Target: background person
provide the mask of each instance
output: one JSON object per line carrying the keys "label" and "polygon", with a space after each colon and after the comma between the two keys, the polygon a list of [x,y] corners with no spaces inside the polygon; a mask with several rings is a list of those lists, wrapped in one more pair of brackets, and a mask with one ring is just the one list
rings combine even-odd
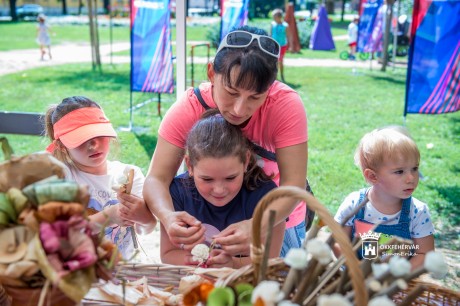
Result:
{"label": "background person", "polygon": [[275,9],[272,13],[273,20],[271,23],[271,29],[270,34],[273,39],[277,41],[280,46],[280,53],[278,62],[279,66],[279,69],[282,81],[285,82],[284,73],[284,57],[289,45],[288,28],[289,27],[288,23],[283,20],[283,11],[280,9]]}
{"label": "background person", "polygon": [[[124,259],[130,259],[134,253],[134,243],[131,231],[135,228],[138,233],[146,234],[152,231],[156,224],[156,220],[147,207],[142,197],[142,190],[145,177],[137,166],[129,165],[116,161],[107,161],[110,148],[110,140],[118,136],[98,104],[86,97],[76,96],[63,99],[60,104],[50,106],[45,115],[45,124],[46,134],[52,142],[47,149],[52,154],[67,165],[66,178],[89,187],[90,199],[88,208],[98,212],[89,216],[90,220],[106,227],[105,232],[106,237],[116,243]],[[130,194],[114,191],[113,186],[118,183],[119,177],[125,174],[126,168],[131,168],[135,170],[132,190]]]}
{"label": "background person", "polygon": [[50,26],[46,23],[46,16],[43,14],[39,14],[37,18],[38,23],[37,28],[36,40],[39,45],[40,49],[41,59],[43,62],[46,52],[46,48],[48,51],[48,55],[50,60],[52,59],[51,48],[51,39],[50,34],[51,30]]}
{"label": "background person", "polygon": [[[214,109],[204,113],[203,118],[194,125],[187,136],[185,162],[189,171],[174,178],[170,187],[170,191],[175,211],[184,211],[201,221],[206,230],[205,235],[207,245],[211,246],[215,236],[229,226],[240,221],[251,219],[256,206],[262,197],[277,186],[263,171],[257,164],[256,160],[250,149],[250,144],[238,127],[230,124]],[[190,252],[174,245],[170,240],[163,226],[161,226],[161,259],[163,263],[182,265],[187,264],[196,265],[200,263],[193,261]],[[206,263],[207,267],[224,267],[239,268],[250,263],[252,258],[232,256],[218,247],[212,249],[210,256]],[[280,223],[273,230],[270,253],[272,257],[278,257],[280,252],[284,233],[284,223]]]}
{"label": "background person", "polygon": [[[307,135],[307,120],[303,103],[295,91],[283,83],[276,81],[279,46],[265,31],[249,27],[244,27],[229,33],[220,44],[213,62],[208,64],[208,77],[210,82],[201,84],[196,92],[191,88],[187,90],[180,100],[173,104],[161,122],[158,139],[144,186],[144,198],[150,209],[160,220],[173,244],[177,246],[184,244],[186,249],[190,249],[196,244],[204,241],[205,229],[197,219],[185,212],[174,212],[169,186],[183,160],[186,136],[192,127],[200,118],[206,107],[218,108],[223,117],[230,123],[239,127],[247,138],[254,144],[258,144],[258,150],[253,150],[259,155],[258,162],[268,175],[273,175],[273,180],[283,186],[297,186],[305,189],[308,156]],[[283,247],[281,254],[285,254],[290,247],[300,246],[305,236],[305,224],[306,206],[287,198],[272,205],[276,213],[277,225],[288,217]],[[248,255],[251,238],[251,219],[231,225],[219,234],[215,240],[228,253],[234,256],[240,254]],[[270,160],[272,156],[276,152],[276,161]],[[197,93],[202,96],[203,105],[198,98]]]}
{"label": "background person", "polygon": [[351,219],[345,225],[345,231],[351,236],[367,233],[376,223],[381,223],[374,231],[388,235],[397,236],[407,239],[411,239],[418,249],[412,250],[417,254],[411,258],[412,269],[423,264],[425,255],[428,251],[434,250],[434,229],[427,205],[412,196],[419,183],[419,172],[420,154],[416,144],[403,127],[387,127],[381,129],[377,129],[365,135],[361,140],[355,155],[355,163],[360,167],[365,180],[372,186],[349,194],[339,208],[335,216],[335,220],[340,223],[367,197],[368,201],[362,209]]}
{"label": "background person", "polygon": [[358,35],[358,27],[359,19],[358,17],[354,17],[353,21],[348,25],[348,33],[347,31],[348,36],[349,56],[350,59],[355,60],[356,58],[356,51]]}

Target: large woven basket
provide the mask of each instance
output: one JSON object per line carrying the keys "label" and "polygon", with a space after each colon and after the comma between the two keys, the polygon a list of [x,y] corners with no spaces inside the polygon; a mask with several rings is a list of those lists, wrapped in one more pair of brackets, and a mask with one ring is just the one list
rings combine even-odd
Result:
{"label": "large woven basket", "polygon": [[180,282],[181,278],[190,274],[196,269],[191,266],[179,266],[164,264],[121,264],[117,266],[116,277],[121,280],[133,281],[146,276],[149,285],[162,289],[166,289],[171,290],[176,293]]}
{"label": "large woven basket", "polygon": [[[253,253],[261,252],[262,248],[261,233],[261,223],[263,214],[274,201],[283,198],[289,198],[305,202],[311,210],[315,211],[318,216],[330,229],[335,240],[340,246],[343,254],[346,260],[345,262],[355,295],[355,304],[359,306],[363,306],[367,305],[368,299],[368,294],[365,288],[363,272],[359,267],[359,262],[353,249],[349,239],[339,224],[333,218],[324,205],[306,191],[296,187],[280,187],[272,191],[262,198],[257,206],[253,216],[253,229],[252,241]],[[278,258],[274,259],[268,261],[265,275],[260,275],[261,256],[251,256],[253,265],[251,265],[241,268],[228,276],[217,281],[215,286],[232,286],[241,282],[248,282],[257,285],[258,281],[266,279],[275,280],[283,284],[289,268],[282,259]]]}

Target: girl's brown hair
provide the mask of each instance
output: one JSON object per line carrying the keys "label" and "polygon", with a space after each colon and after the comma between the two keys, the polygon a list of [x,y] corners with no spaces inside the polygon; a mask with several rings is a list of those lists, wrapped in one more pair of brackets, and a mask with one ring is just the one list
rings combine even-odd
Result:
{"label": "girl's brown hair", "polygon": [[255,157],[251,150],[251,144],[238,127],[227,122],[221,115],[217,109],[210,109],[203,114],[201,119],[193,126],[188,135],[186,145],[187,154],[191,165],[195,166],[201,159],[206,157],[219,158],[234,156],[238,157],[242,163],[246,163],[247,155],[247,151],[251,152],[247,170],[244,175],[244,185],[250,190],[254,190],[259,186],[261,182],[268,181],[271,179],[257,164]]}

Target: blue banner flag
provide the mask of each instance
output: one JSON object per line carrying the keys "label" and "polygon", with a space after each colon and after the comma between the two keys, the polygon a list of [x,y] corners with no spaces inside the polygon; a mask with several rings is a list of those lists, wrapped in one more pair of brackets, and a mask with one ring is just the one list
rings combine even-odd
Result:
{"label": "blue banner flag", "polygon": [[170,39],[170,0],[131,0],[131,91],[151,92],[160,93],[172,93],[174,89],[174,79],[173,72],[172,53]]}
{"label": "blue banner flag", "polygon": [[360,17],[358,28],[358,33],[357,52],[372,52],[377,51],[379,39],[379,35],[381,39],[382,30],[381,32],[382,27],[381,23],[377,29],[376,27],[376,23],[378,12],[382,5],[383,0],[364,0],[362,4],[362,13]]}
{"label": "blue banner flag", "polygon": [[416,0],[414,4],[412,32],[412,38],[409,56],[409,63],[407,73],[405,114],[410,113],[437,114],[460,111],[460,7],[460,0],[444,0],[440,1]]}
{"label": "blue banner flag", "polygon": [[220,40],[221,40],[233,29],[247,24],[248,16],[248,10],[249,0],[222,0],[221,5],[222,10],[221,17],[221,33]]}

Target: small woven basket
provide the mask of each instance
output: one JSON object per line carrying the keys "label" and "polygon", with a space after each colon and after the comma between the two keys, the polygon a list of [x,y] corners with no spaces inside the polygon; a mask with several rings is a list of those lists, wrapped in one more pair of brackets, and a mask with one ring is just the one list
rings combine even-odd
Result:
{"label": "small woven basket", "polygon": [[[323,204],[306,191],[296,187],[290,187],[284,186],[273,190],[262,198],[255,210],[253,217],[252,253],[262,252],[261,229],[261,223],[263,214],[272,203],[277,200],[283,198],[289,198],[305,202],[311,210],[315,211],[319,217],[330,229],[335,240],[340,246],[343,254],[346,260],[345,262],[355,295],[355,305],[362,306],[367,305],[368,299],[368,294],[365,288],[363,273],[359,266],[359,261],[353,249],[349,239],[339,224],[333,218]],[[236,271],[228,276],[217,281],[215,285],[220,287],[232,286],[238,283],[247,282],[257,285],[262,280],[275,280],[283,284],[289,268],[284,262],[283,259],[277,258],[269,260],[267,264],[266,275],[260,275],[261,256],[254,256],[251,253],[252,264],[244,267]]]}
{"label": "small woven basket", "polygon": [[416,289],[415,291],[418,295],[412,303],[411,305],[417,305],[426,306],[430,305],[437,306],[443,305],[444,306],[460,306],[460,292],[451,290],[437,285],[433,283],[426,282],[415,279],[410,282],[407,289],[399,292],[392,297],[393,301],[398,304],[407,297],[410,292]]}

